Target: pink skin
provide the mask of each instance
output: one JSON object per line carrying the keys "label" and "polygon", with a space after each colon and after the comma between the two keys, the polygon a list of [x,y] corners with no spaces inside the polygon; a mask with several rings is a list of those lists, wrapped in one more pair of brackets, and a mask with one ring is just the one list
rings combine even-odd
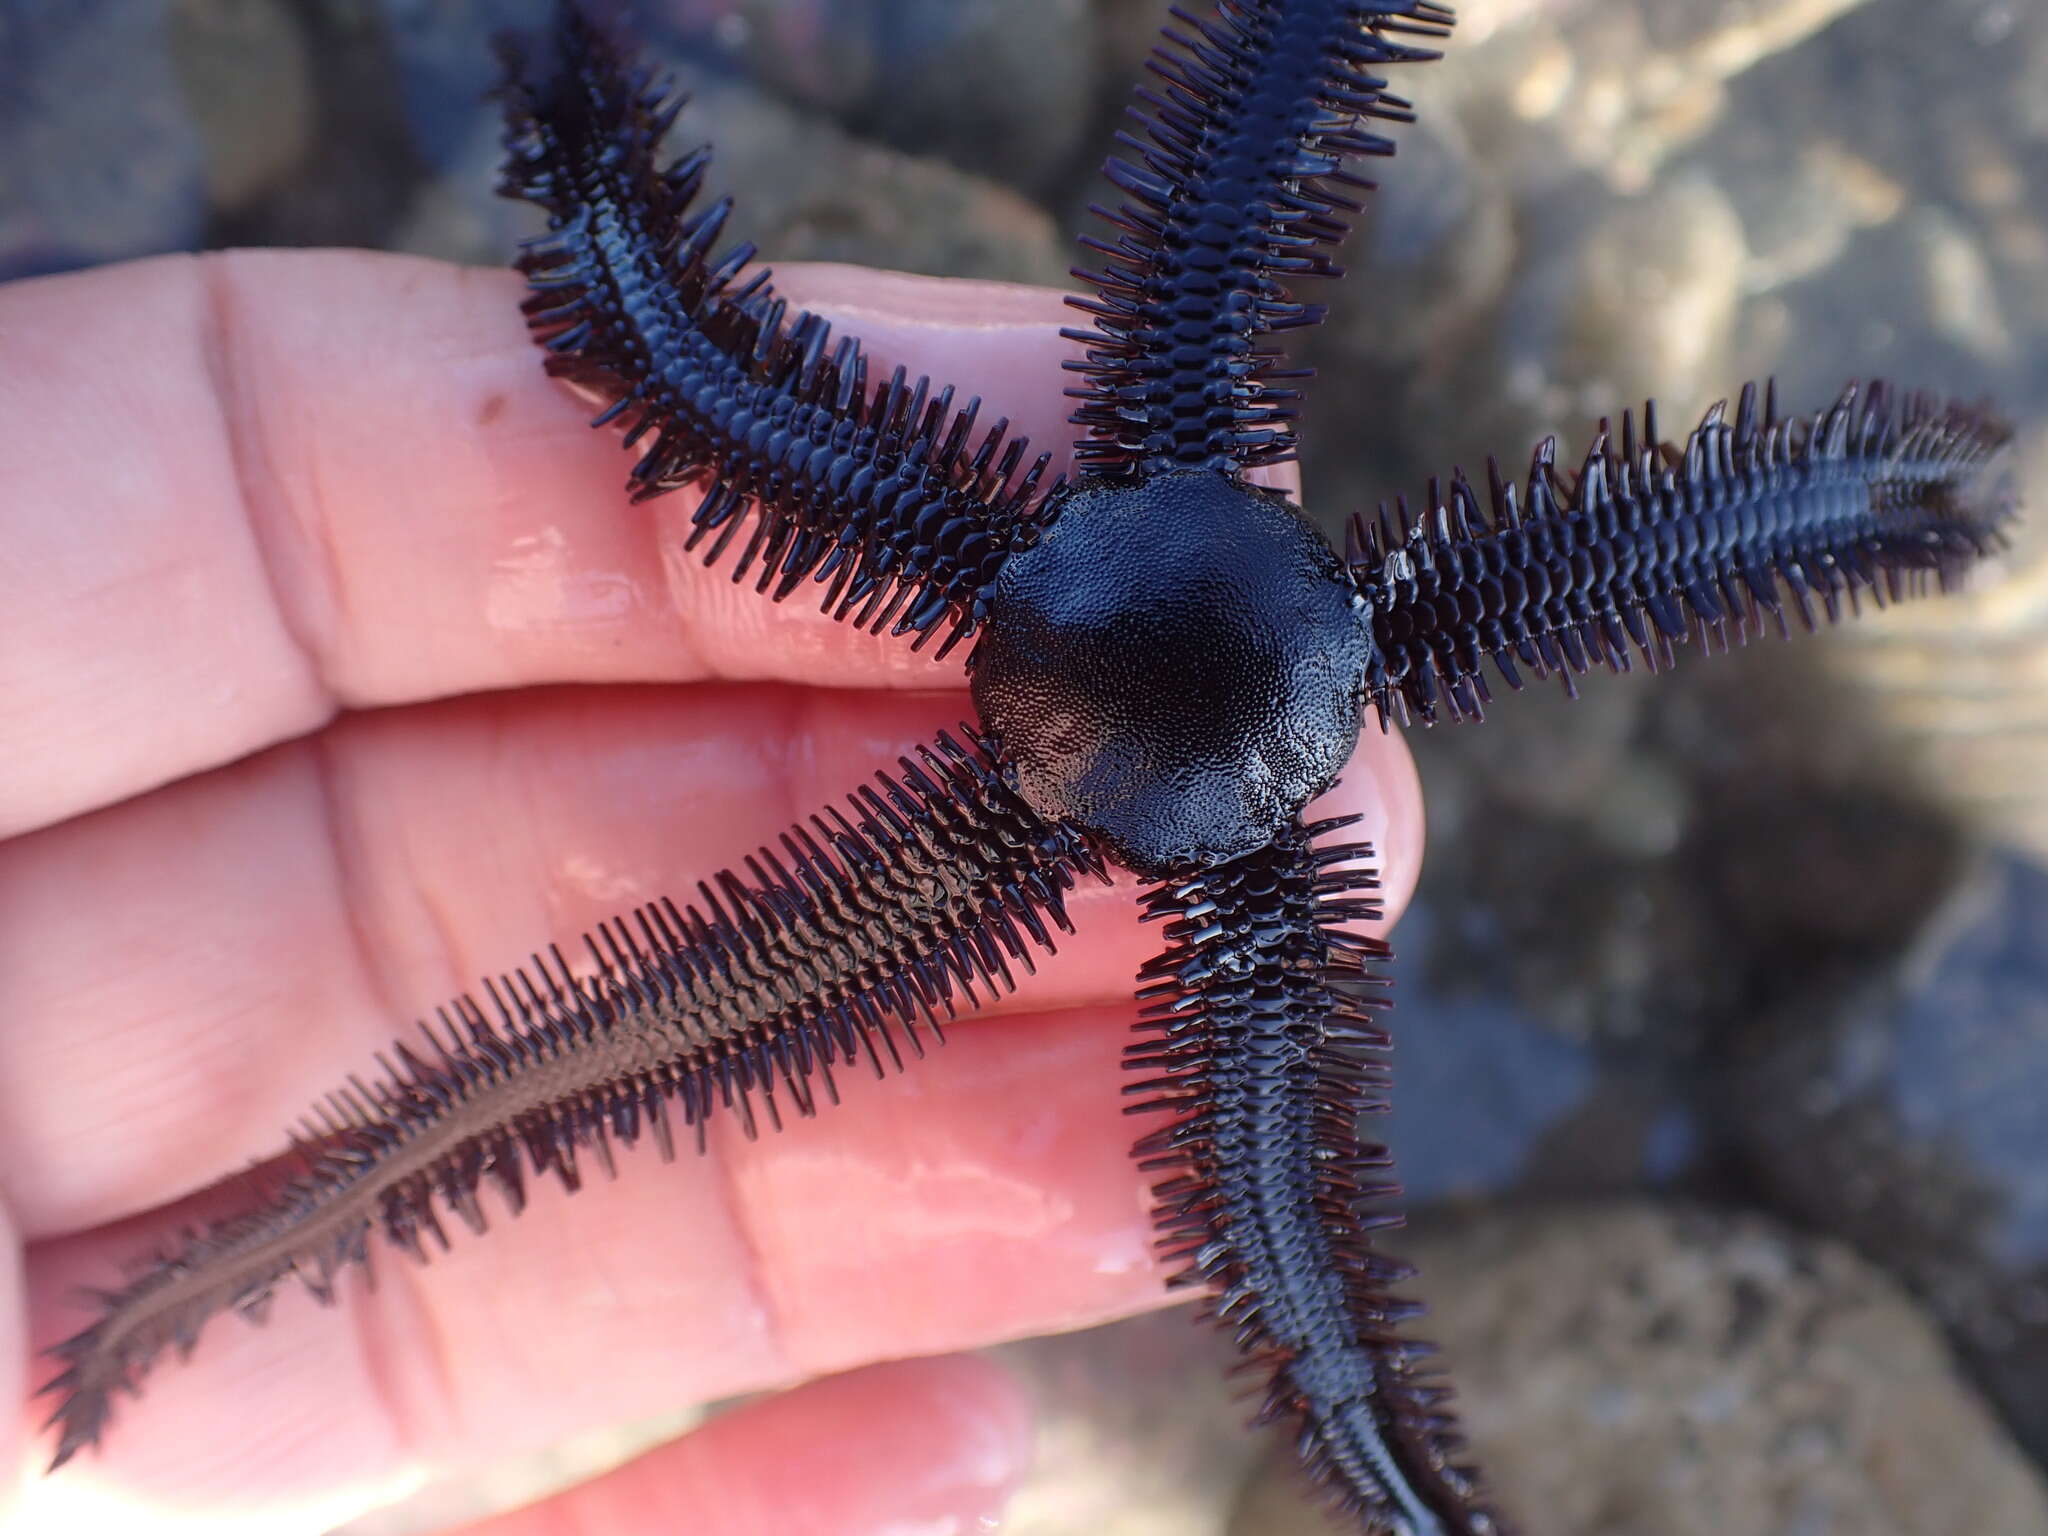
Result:
{"label": "pink skin", "polygon": [[[0,1336],[0,1372],[28,1387],[46,1371],[27,1356],[85,1320],[66,1289],[107,1280],[176,1224],[235,1199],[193,1194],[278,1149],[281,1129],[420,1012],[530,950],[731,862],[970,712],[961,669],[830,622],[798,597],[778,609],[678,551],[692,497],[624,504],[625,457],[540,370],[517,313],[517,277],[385,256],[256,252],[158,261],[0,288],[0,836],[0,1306],[22,1321]],[[20,1489],[9,1536],[75,1531],[82,1511],[118,1510],[124,1531],[318,1531],[445,1469],[678,1404],[1099,1321],[1163,1302],[1118,1087],[1132,973],[1157,942],[1135,922],[1128,880],[1074,897],[1078,935],[1030,981],[901,1077],[843,1079],[845,1106],[751,1144],[720,1122],[709,1159],[636,1157],[573,1200],[542,1187],[531,1214],[420,1269],[386,1254],[377,1290],[325,1311],[291,1290],[266,1329],[216,1322],[188,1367],[165,1363],[120,1411],[103,1452]],[[997,1507],[1028,1456],[1014,1387],[978,1362],[873,1369],[812,1386],[485,1530],[663,1530],[732,1496],[720,1529],[967,1530]],[[1040,290],[817,267],[782,272],[781,288],[859,333],[884,369],[900,361],[986,398],[1040,445],[1065,444],[1060,297]],[[1420,791],[1400,740],[1371,731],[1323,811],[1361,811],[1398,914],[1421,856]],[[24,1467],[46,1458],[38,1404],[5,1432]]]}

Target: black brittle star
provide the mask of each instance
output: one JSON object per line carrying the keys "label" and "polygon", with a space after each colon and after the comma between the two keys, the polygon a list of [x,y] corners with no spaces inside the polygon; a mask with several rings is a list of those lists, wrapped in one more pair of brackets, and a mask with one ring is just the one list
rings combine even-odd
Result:
{"label": "black brittle star", "polygon": [[1524,479],[1433,484],[1422,507],[1356,519],[1340,556],[1288,500],[1247,475],[1293,456],[1294,379],[1273,339],[1322,315],[1291,292],[1297,278],[1326,276],[1364,183],[1348,167],[1394,148],[1374,125],[1408,117],[1378,71],[1427,58],[1453,18],[1429,0],[1226,0],[1209,20],[1177,12],[1109,177],[1125,194],[1085,273],[1074,480],[928,379],[870,379],[860,345],[777,298],[750,245],[720,245],[730,203],[694,207],[708,151],[660,166],[657,150],[679,107],[605,20],[567,3],[550,39],[508,49],[506,193],[541,205],[549,230],[522,253],[528,322],[552,373],[597,396],[633,448],[632,498],[697,490],[690,545],[771,600],[814,591],[834,618],[944,653],[965,642],[979,726],[943,737],[729,873],[596,929],[580,969],[558,951],[459,1000],[311,1114],[267,1200],[194,1233],[102,1298],[99,1318],[57,1347],[57,1465],[101,1438],[113,1394],[224,1309],[257,1316],[288,1273],[324,1297],[378,1237],[423,1258],[447,1208],[480,1233],[486,1181],[517,1211],[530,1173],[578,1187],[580,1164],[649,1135],[665,1157],[720,1109],[772,1123],[833,1099],[836,1069],[900,1067],[939,1023],[1000,989],[1065,927],[1064,893],[1113,861],[1143,876],[1164,949],[1140,974],[1134,1093],[1170,1118],[1135,1147],[1155,1186],[1162,1247],[1269,1382],[1262,1416],[1292,1424],[1303,1460],[1359,1529],[1414,1535],[1499,1532],[1421,1346],[1402,1335],[1401,1266],[1371,1246],[1392,1189],[1389,1156],[1356,1128],[1389,1087],[1377,990],[1387,950],[1350,927],[1377,912],[1370,849],[1302,813],[1348,760],[1369,701],[1382,724],[1482,714],[1489,663],[1509,685],[1714,647],[1950,582],[1993,546],[2014,506],[2002,426],[1984,411],[1855,387],[1813,416],[1782,416],[1768,388],[1666,443],[1651,408],[1601,429],[1576,471],[1539,446]]}

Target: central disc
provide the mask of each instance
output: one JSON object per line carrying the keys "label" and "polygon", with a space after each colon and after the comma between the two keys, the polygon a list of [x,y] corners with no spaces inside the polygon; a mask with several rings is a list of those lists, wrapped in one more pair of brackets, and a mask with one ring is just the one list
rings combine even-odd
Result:
{"label": "central disc", "polygon": [[1103,837],[1121,861],[1142,874],[1230,857],[1264,844],[1338,774],[1355,744],[1370,644],[1364,608],[1337,558],[1313,526],[1284,497],[1208,471],[1190,471],[1127,485],[1085,484],[1067,496],[1043,539],[1004,564],[972,663],[972,688],[984,725],[998,736],[1024,798],[1041,814],[1077,824]]}

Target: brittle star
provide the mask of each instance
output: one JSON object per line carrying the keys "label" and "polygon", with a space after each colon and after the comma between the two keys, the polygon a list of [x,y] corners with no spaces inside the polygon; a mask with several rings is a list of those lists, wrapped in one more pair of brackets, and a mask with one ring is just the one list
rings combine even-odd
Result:
{"label": "brittle star", "polygon": [[2013,503],[2002,427],[1984,411],[1854,387],[1818,414],[1788,416],[1753,386],[1668,443],[1651,408],[1601,428],[1576,471],[1539,446],[1525,477],[1434,483],[1422,505],[1355,520],[1342,553],[1253,472],[1293,457],[1293,379],[1274,339],[1321,318],[1292,285],[1325,276],[1355,206],[1355,159],[1392,152],[1378,126],[1409,115],[1378,72],[1428,58],[1453,18],[1430,1],[1232,0],[1168,33],[1110,178],[1125,194],[1084,278],[1072,480],[942,384],[870,374],[860,344],[779,299],[749,245],[721,245],[730,202],[697,207],[709,151],[657,161],[678,106],[605,18],[568,3],[550,40],[510,51],[506,191],[543,207],[549,230],[522,253],[527,320],[548,361],[634,449],[633,499],[695,490],[689,546],[773,602],[809,593],[837,620],[945,654],[964,643],[978,717],[695,891],[598,926],[579,964],[557,950],[451,1004],[310,1113],[266,1198],[189,1236],[102,1300],[99,1318],[59,1346],[57,1465],[101,1437],[114,1393],[223,1309],[258,1316],[290,1273],[324,1297],[379,1236],[423,1259],[448,1210],[482,1233],[486,1182],[516,1212],[537,1172],[578,1188],[582,1164],[649,1136],[665,1157],[724,1110],[753,1130],[836,1099],[835,1071],[903,1069],[941,1023],[1002,989],[1067,927],[1066,893],[1116,864],[1143,877],[1163,948],[1138,977],[1137,1109],[1165,1115],[1135,1148],[1154,1185],[1163,1250],[1269,1382],[1260,1416],[1292,1424],[1304,1463],[1358,1528],[1414,1536],[1501,1532],[1419,1345],[1403,1335],[1402,1267],[1371,1244],[1393,1190],[1387,1150],[1359,1136],[1360,1114],[1385,1106],[1389,1039],[1375,1012],[1386,947],[1355,928],[1378,914],[1370,849],[1304,812],[1348,761],[1370,704],[1381,724],[1483,714],[1489,664],[1510,686],[1729,642],[1950,581],[1997,542]]}

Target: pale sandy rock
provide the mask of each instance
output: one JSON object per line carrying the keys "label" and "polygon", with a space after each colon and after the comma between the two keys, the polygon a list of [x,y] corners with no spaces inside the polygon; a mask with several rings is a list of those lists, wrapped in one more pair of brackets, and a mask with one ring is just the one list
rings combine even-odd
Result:
{"label": "pale sandy rock", "polygon": [[[1938,1336],[1894,1284],[1836,1244],[1799,1238],[1761,1219],[1669,1210],[1638,1204],[1497,1216],[1413,1236],[1406,1243],[1426,1273],[1433,1332],[1458,1373],[1461,1410],[1492,1484],[1526,1536],[2032,1536],[2048,1529],[2048,1489],[1959,1376]],[[1251,1492],[1229,1536],[1307,1536],[1327,1528],[1287,1474]]]}

